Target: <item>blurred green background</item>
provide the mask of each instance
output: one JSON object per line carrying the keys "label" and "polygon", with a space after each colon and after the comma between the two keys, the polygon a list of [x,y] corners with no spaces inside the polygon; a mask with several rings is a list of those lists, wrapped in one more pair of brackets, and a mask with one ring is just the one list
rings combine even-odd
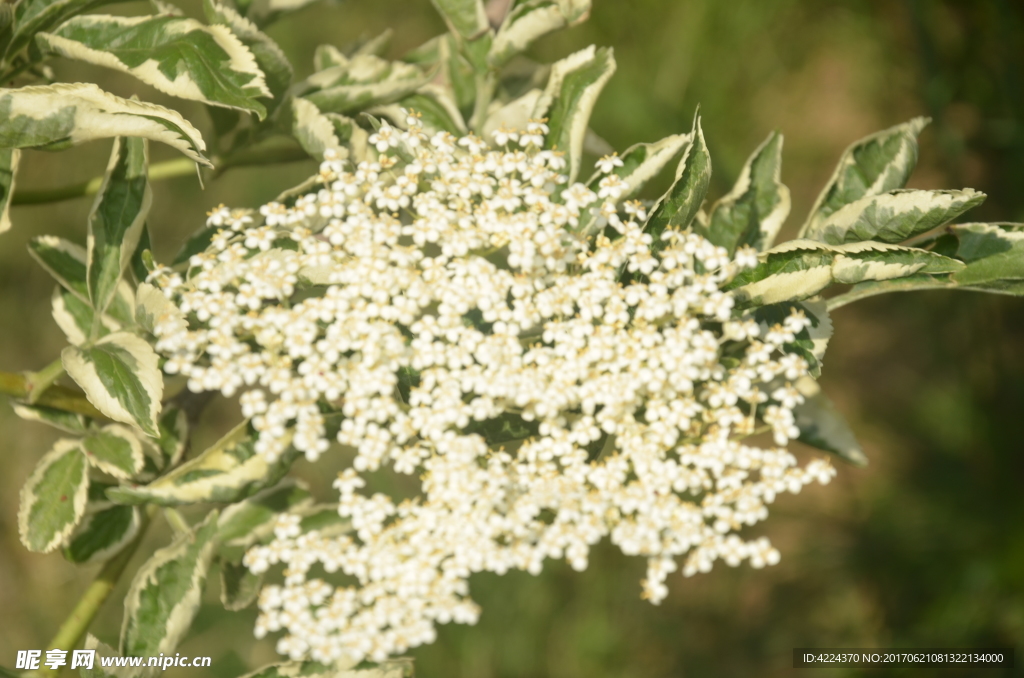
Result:
{"label": "blurred green background", "polygon": [[[484,614],[476,627],[443,626],[436,644],[416,650],[417,675],[426,678],[761,676],[1024,675],[1023,670],[940,669],[792,670],[792,647],[1024,647],[1024,300],[951,291],[869,299],[838,311],[822,385],[852,422],[872,462],[864,471],[841,465],[834,484],[781,498],[757,533],[769,535],[784,554],[781,564],[763,571],[721,565],[708,575],[670,578],[671,596],[657,608],[639,599],[643,562],[600,547],[584,575],[552,563],[542,575],[477,576],[471,586]],[[614,46],[619,68],[593,114],[593,128],[617,148],[687,130],[698,102],[714,163],[713,195],[726,192],[748,153],[775,127],[787,135],[783,179],[794,193],[790,237],[848,142],[919,114],[935,119],[921,139],[921,160],[911,185],[920,188],[978,188],[990,196],[971,218],[1024,222],[1024,3],[1013,0],[597,0],[589,23],[539,41],[530,56],[548,62],[592,43]],[[74,568],[56,555],[31,555],[17,542],[17,490],[56,435],[19,419],[0,403],[0,664],[12,666],[17,649],[42,649],[96,570]],[[38,369],[57,356],[64,340],[49,315],[50,279],[25,253],[27,238],[45,232],[83,241],[88,199],[13,209],[14,230],[0,238],[0,370]],[[393,57],[444,30],[427,0],[352,0],[305,9],[270,29],[304,76],[317,43],[345,44],[394,28]],[[309,175],[316,165],[308,162],[230,172],[201,191],[192,177],[157,183],[152,221],[158,259],[166,259],[216,204],[257,205]],[[167,676],[232,678],[274,659],[273,639],[253,640],[254,609],[230,614],[219,608],[215,581],[182,654],[213,656],[212,670],[171,669]],[[95,143],[60,154],[25,152],[17,186],[27,190],[83,181],[102,172],[110,144]],[[98,69],[55,62],[61,80],[91,79],[114,92],[177,107],[206,132],[203,111]],[[93,630],[111,644],[118,633],[123,585],[105,607]],[[209,412],[200,439],[208,441],[231,424],[230,407]],[[323,466],[302,465],[301,472],[329,499]],[[144,551],[167,540],[167,531],[153,530]],[[173,157],[166,149],[153,146],[154,161]],[[180,4],[198,17],[198,1]]]}

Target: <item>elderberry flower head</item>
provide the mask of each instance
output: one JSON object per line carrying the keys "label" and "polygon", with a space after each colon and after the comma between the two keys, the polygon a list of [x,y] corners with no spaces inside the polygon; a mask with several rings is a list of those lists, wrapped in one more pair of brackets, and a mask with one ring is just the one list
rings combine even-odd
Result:
{"label": "elderberry flower head", "polygon": [[[798,313],[769,328],[739,310],[724,287],[739,271],[757,264],[756,252],[744,247],[734,256],[692,232],[669,228],[657,238],[644,231],[645,206],[626,197],[619,156],[602,158],[594,183],[567,185],[561,154],[543,148],[545,122],[495,132],[496,149],[474,135],[428,134],[412,114],[405,129],[383,124],[369,141],[377,160],[351,164],[328,152],[320,172],[321,187],[287,206],[274,202],[253,213],[217,209],[208,222],[216,231],[208,249],[193,257],[185,277],[162,268],[150,277],[183,314],[155,328],[166,371],[186,376],[190,390],[241,394],[241,408],[259,434],[257,451],[272,460],[295,449],[312,461],[329,451],[330,437],[352,450],[353,462],[338,478],[339,514],[352,523],[347,533],[302,532],[295,516],[281,517],[271,542],[250,549],[244,563],[255,573],[283,563],[284,584],[264,587],[256,636],[283,630],[279,652],[320,662],[378,660],[434,640],[436,623],[474,623],[480,612],[469,596],[468,578],[475,572],[540,571],[546,558],[558,558],[583,571],[592,546],[606,537],[626,554],[648,559],[642,594],[656,604],[667,596],[666,578],[681,564],[684,576],[709,571],[716,560],[759,567],[776,563],[780,555],[765,538],[747,539],[740,531],[765,519],[774,497],[835,475],[828,463],[817,459],[803,466],[783,447],[796,435],[793,410],[804,398],[795,386],[810,370],[805,359],[782,350],[810,321]],[[367,490],[366,473],[384,468],[420,479],[420,495],[404,502]],[[310,571],[317,564],[355,579],[354,585],[333,585]],[[758,447],[742,440],[768,431],[776,446]]]}

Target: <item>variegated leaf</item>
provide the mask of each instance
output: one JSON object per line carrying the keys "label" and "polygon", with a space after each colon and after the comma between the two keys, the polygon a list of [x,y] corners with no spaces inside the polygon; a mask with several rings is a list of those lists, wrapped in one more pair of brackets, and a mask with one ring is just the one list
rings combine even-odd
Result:
{"label": "variegated leaf", "polygon": [[[74,316],[71,320],[78,325],[79,330],[87,334],[92,322],[93,313],[89,300],[87,277],[86,250],[71,242],[52,236],[39,236],[30,240],[28,247],[30,255],[66,290],[79,300],[80,304],[70,306],[70,296],[62,294],[63,309]],[[107,309],[103,324],[110,330],[134,325],[133,294],[128,283],[122,280],[117,285],[116,292]],[[66,326],[67,318],[57,318],[58,323],[70,337],[74,330]]]}
{"label": "variegated leaf", "polygon": [[57,440],[52,450],[42,457],[21,490],[18,518],[20,540],[30,551],[45,553],[53,550],[65,542],[83,516],[87,502],[89,482],[88,477],[88,464],[78,441],[66,439]]}
{"label": "variegated leaf", "polygon": [[163,382],[156,353],[148,343],[132,333],[118,332],[104,337],[88,348],[72,346],[63,349],[62,359],[66,371],[84,391],[89,401],[107,416],[115,421],[136,425],[149,436],[155,437],[159,435],[157,424],[163,390]]}
{"label": "variegated leaf", "polygon": [[134,309],[134,315],[138,326],[151,334],[155,333],[156,327],[163,323],[174,322],[186,322],[185,314],[167,298],[163,291],[148,283],[141,283],[136,290]]}
{"label": "variegated leaf", "polygon": [[904,186],[917,162],[918,148],[917,137],[930,120],[918,117],[908,122],[868,136],[854,143],[845,150],[833,175],[817,199],[806,222],[801,229],[799,237],[808,237],[808,233],[818,230],[820,223],[844,206],[865,197],[881,194]]}
{"label": "variegated leaf", "polygon": [[243,678],[411,678],[413,674],[413,661],[408,658],[396,658],[377,664],[365,662],[356,666],[340,663],[330,666],[311,661],[292,661],[265,666],[242,677]]}
{"label": "variegated leaf", "polygon": [[247,548],[268,536],[272,533],[274,520],[279,515],[295,508],[310,505],[312,501],[310,492],[301,484],[294,480],[286,479],[277,485],[266,489],[228,507],[221,514],[218,530],[218,540],[226,546]]}
{"label": "variegated leaf", "polygon": [[28,44],[36,33],[47,30],[68,18],[91,10],[103,5],[112,4],[121,0],[23,0],[16,4],[15,18],[12,38],[7,47],[6,54],[12,56]]}
{"label": "variegated leaf", "polygon": [[314,71],[318,72],[330,68],[338,66],[345,66],[349,63],[349,59],[343,52],[333,45],[323,44],[316,47],[313,58]]}
{"label": "variegated leaf", "polygon": [[148,143],[145,138],[116,137],[111,156],[99,193],[93,205],[88,222],[87,278],[90,300],[94,310],[103,314],[113,297],[139,241],[152,200],[152,192],[147,178],[148,158]]}
{"label": "variegated leaf", "polygon": [[105,15],[88,15],[70,19],[51,32],[39,34],[35,40],[42,50],[74,59],[128,73],[161,91],[177,97],[253,113],[263,120],[267,109],[257,99],[273,97],[253,54],[226,25],[207,26],[187,17],[163,16],[128,17]]}
{"label": "variegated leaf", "polygon": [[968,265],[954,275],[954,280],[960,285],[980,285],[1002,280],[1024,280],[1024,224],[998,224],[972,223],[955,225],[951,230],[958,240],[956,256]]}
{"label": "variegated leaf", "polygon": [[11,228],[9,210],[13,193],[15,189],[15,177],[20,157],[20,149],[14,148],[0,148],[0,234]]}
{"label": "variegated leaf", "polygon": [[866,197],[841,207],[808,231],[807,237],[834,245],[871,240],[892,243],[898,243],[947,223],[982,202],[986,196],[972,189],[958,190],[894,190],[884,194]]}
{"label": "variegated leaf", "polygon": [[315,504],[317,505],[301,506],[292,511],[301,516],[299,526],[300,530],[303,534],[315,531],[322,536],[327,537],[348,533],[352,531],[351,520],[340,516],[337,504]]}
{"label": "variegated leaf", "polygon": [[54,320],[64,333],[70,343],[79,346],[87,342],[94,331],[98,330],[97,337],[103,336],[112,331],[120,330],[120,325],[105,314],[99,328],[94,327],[94,312],[89,304],[61,286],[57,286],[51,299],[52,313]]}
{"label": "variegated leaf", "polygon": [[693,130],[689,136],[689,143],[677,168],[675,182],[653,207],[644,228],[645,232],[650,233],[656,243],[660,242],[660,238],[665,229],[670,227],[682,230],[688,228],[700,209],[708,190],[712,169],[710,156],[703,135],[698,111],[694,117]]}
{"label": "variegated leaf", "polygon": [[199,132],[177,112],[153,104],[121,98],[108,93],[91,83],[58,84],[14,89],[0,88],[0,147],[58,150],[96,139],[120,136],[143,137],[172,146],[197,163],[213,167],[202,154],[206,147]]}
{"label": "variegated leaf", "polygon": [[484,6],[483,0],[432,0],[435,7],[445,20],[452,32],[458,35],[465,40],[474,40],[489,30],[490,26]]}
{"label": "variegated leaf", "polygon": [[108,498],[124,504],[151,503],[167,506],[205,502],[235,502],[277,482],[286,472],[295,456],[294,450],[290,448],[273,463],[267,461],[266,456],[255,451],[256,433],[247,422],[243,422],[208,449],[150,484],[143,486],[122,486],[108,491]]}
{"label": "variegated leaf", "polygon": [[570,183],[574,181],[579,171],[584,140],[593,108],[602,89],[615,70],[616,66],[611,48],[596,49],[591,46],[553,64],[547,86],[536,104],[532,117],[537,118],[547,117],[550,131],[546,139],[546,146],[562,151],[566,154],[568,178]]}
{"label": "variegated leaf", "polygon": [[324,151],[330,149],[337,151],[342,145],[337,133],[334,122],[327,116],[339,114],[323,114],[311,101],[300,98],[296,98],[291,101],[292,109],[292,134],[307,153],[316,158],[322,160]]}
{"label": "variegated leaf", "polygon": [[44,235],[36,237],[29,241],[28,247],[30,255],[65,289],[73,293],[82,301],[89,305],[87,279],[86,250],[79,245],[55,236]]}
{"label": "variegated leaf", "polygon": [[425,129],[429,131],[446,131],[456,135],[462,135],[466,133],[467,127],[456,102],[451,93],[446,89],[437,85],[429,84],[422,87],[417,91],[399,101],[400,106],[410,111],[419,118]]}
{"label": "variegated leaf", "polygon": [[457,105],[464,116],[470,115],[475,103],[477,90],[476,73],[473,65],[459,49],[454,36],[450,34],[446,34],[437,41],[437,57],[436,62],[440,64],[440,71],[444,86],[451,89]]}
{"label": "variegated leaf", "polygon": [[65,432],[80,435],[88,431],[89,419],[83,415],[44,406],[12,403],[12,407],[16,415],[27,421],[33,421],[46,424]]}
{"label": "variegated leaf", "polygon": [[367,54],[354,57],[345,63],[316,72],[300,84],[297,90],[298,94],[315,104],[320,111],[340,113],[364,109],[374,105],[395,102],[414,92],[427,83],[432,76],[415,66],[400,62],[389,61],[376,56]]}
{"label": "variegated leaf", "polygon": [[143,469],[144,461],[143,443],[127,427],[113,423],[99,430],[90,432],[82,441],[82,447],[90,464],[113,477],[121,479],[128,479],[138,474]]}
{"label": "variegated leaf", "polygon": [[714,204],[709,214],[709,222],[705,235],[713,243],[733,252],[742,245],[750,245],[761,251],[771,247],[790,210],[790,194],[788,188],[780,182],[781,158],[783,139],[781,134],[773,131],[768,137],[753,153],[744,166],[736,183],[730,192]]}
{"label": "variegated leaf", "polygon": [[297,11],[316,2],[318,0],[243,0],[237,4],[245,8],[245,16],[259,27],[264,27],[277,20],[283,15]]}
{"label": "variegated leaf", "polygon": [[353,52],[353,56],[368,55],[383,56],[389,47],[393,36],[393,30],[387,27],[383,32],[359,45]]}
{"label": "variegated leaf", "polygon": [[586,20],[591,8],[591,0],[528,0],[516,4],[506,16],[494,39],[489,56],[490,63],[496,67],[501,67],[512,57],[524,51],[536,40],[544,35],[563,28],[573,26]]}
{"label": "variegated leaf", "polygon": [[138,533],[141,520],[138,508],[133,506],[114,506],[97,511],[87,512],[81,523],[71,536],[63,551],[66,559],[77,564],[87,564],[109,559],[133,540]]}
{"label": "variegated leaf", "polygon": [[[626,149],[621,156],[622,166],[615,167],[612,172],[623,180],[627,187],[619,197],[619,201],[635,196],[647,181],[653,178],[685,147],[690,144],[690,135],[673,135],[654,143],[638,143]],[[588,181],[588,187],[597,192],[600,180],[607,175],[597,171]]]}
{"label": "variegated leaf", "polygon": [[204,0],[204,11],[209,24],[222,24],[228,27],[231,31],[253,55],[260,70],[264,74],[266,85],[272,98],[262,100],[267,109],[268,115],[273,113],[285,100],[285,95],[292,81],[293,69],[288,59],[279,46],[253,23],[228,6],[212,0]]}
{"label": "variegated leaf", "polygon": [[257,598],[263,583],[263,575],[254,574],[244,565],[237,563],[225,561],[220,562],[221,602],[225,609],[231,611],[241,610],[251,605]]}
{"label": "variegated leaf", "polygon": [[800,432],[799,439],[803,443],[824,451],[833,453],[851,464],[862,467],[867,465],[868,460],[849,425],[813,379],[803,378],[796,384],[798,389],[806,400],[794,409],[795,422]]}
{"label": "variegated leaf", "polygon": [[121,632],[120,649],[124,656],[140,656],[172,653],[187,632],[199,608],[206,577],[215,552],[218,511],[214,509],[208,513],[204,521],[191,532],[178,536],[169,546],[159,549],[136,573],[125,599],[124,619]]}
{"label": "variegated leaf", "polygon": [[524,131],[543,92],[539,89],[531,89],[520,97],[492,111],[483,125],[482,134],[488,141],[492,140],[495,132],[502,129]]}
{"label": "variegated leaf", "polygon": [[784,301],[805,299],[818,293],[834,282],[852,284],[870,280],[886,280],[904,277],[919,273],[932,274],[952,273],[963,268],[963,262],[925,250],[875,242],[852,243],[847,245],[833,246],[809,240],[793,240],[762,253],[758,266],[740,273],[727,285],[727,289],[735,290],[738,299],[746,304],[763,305]]}
{"label": "variegated leaf", "polygon": [[159,460],[157,460],[157,466],[159,470],[173,467],[178,464],[184,454],[189,442],[189,427],[188,418],[185,412],[176,406],[171,405],[164,408],[159,421],[160,438],[156,441],[156,446],[159,452]]}

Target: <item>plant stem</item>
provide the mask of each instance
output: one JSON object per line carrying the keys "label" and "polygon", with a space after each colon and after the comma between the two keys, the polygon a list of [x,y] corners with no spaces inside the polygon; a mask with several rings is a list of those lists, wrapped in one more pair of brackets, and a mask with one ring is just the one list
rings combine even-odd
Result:
{"label": "plant stem", "polygon": [[40,398],[47,390],[64,372],[62,360],[58,358],[42,369],[36,372],[26,375],[26,386],[28,390],[28,395],[27,399],[29,404],[36,404]]}
{"label": "plant stem", "polygon": [[[73,413],[81,414],[94,418],[105,420],[105,416],[89,402],[81,391],[57,385],[52,385],[39,395],[35,404]],[[5,372],[0,372],[0,393],[8,395],[16,399],[25,399],[29,396],[31,389],[27,379],[24,375]]]}
{"label": "plant stem", "polygon": [[[85,182],[57,188],[34,191],[16,191],[12,198],[12,205],[25,205],[57,202],[95,194],[99,191],[103,179],[101,175]],[[187,158],[177,158],[172,160],[154,164],[148,168],[149,179],[154,181],[186,175],[196,172],[195,163]]]}
{"label": "plant stem", "polygon": [[[106,562],[48,645],[47,649],[69,650],[77,647],[104,602],[115,587],[142,540],[149,525],[156,507],[150,506],[142,517],[138,533],[134,540],[115,556]],[[45,676],[51,677],[56,675],[58,671],[43,667],[34,674],[41,678]]]}

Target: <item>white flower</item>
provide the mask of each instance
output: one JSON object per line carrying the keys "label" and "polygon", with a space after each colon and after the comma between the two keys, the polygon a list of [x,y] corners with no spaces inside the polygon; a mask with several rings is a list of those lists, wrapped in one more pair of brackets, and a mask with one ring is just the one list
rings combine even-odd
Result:
{"label": "white flower", "polygon": [[611,153],[613,154],[604,156],[596,162],[596,166],[601,173],[608,174],[612,172],[617,167],[623,167],[623,162],[617,153]]}
{"label": "white flower", "polygon": [[[256,635],[282,633],[277,650],[295,659],[377,661],[434,640],[436,623],[475,623],[480,611],[469,597],[468,579],[474,572],[540,571],[548,558],[564,559],[576,570],[586,569],[591,547],[603,539],[648,561],[642,594],[656,604],[667,596],[669,574],[707,572],[716,560],[759,567],[777,562],[780,554],[764,539],[746,540],[738,532],[765,519],[774,497],[835,475],[827,461],[802,466],[781,446],[799,435],[792,409],[803,401],[794,384],[809,373],[807,361],[784,350],[811,322],[800,312],[765,330],[723,290],[739,270],[756,264],[756,253],[742,248],[734,257],[692,232],[668,228],[656,242],[643,228],[647,210],[636,200],[616,205],[629,185],[611,172],[622,159],[604,157],[598,192],[566,181],[564,155],[543,148],[547,124],[532,120],[525,133],[498,130],[497,151],[475,136],[425,135],[412,115],[406,131],[383,123],[369,141],[380,152],[404,146],[410,153],[355,165],[340,154],[326,154],[318,176],[323,186],[289,205],[270,203],[254,214],[218,208],[209,217],[222,230],[209,250],[195,255],[185,276],[160,268],[148,277],[189,318],[168,317],[153,330],[168,373],[181,372],[193,391],[242,392],[239,405],[258,433],[255,451],[274,461],[291,446],[311,460],[330,453],[328,431],[355,456],[336,481],[339,514],[352,531],[304,532],[299,514],[285,514],[273,525],[273,542],[251,548],[243,561],[255,574],[283,564],[283,583],[263,588]],[[368,492],[365,474],[383,469],[419,479],[419,494],[404,501]],[[740,441],[765,424],[777,446],[757,449]],[[355,583],[334,587],[313,573],[316,564]],[[622,285],[623,270],[644,281]]]}

